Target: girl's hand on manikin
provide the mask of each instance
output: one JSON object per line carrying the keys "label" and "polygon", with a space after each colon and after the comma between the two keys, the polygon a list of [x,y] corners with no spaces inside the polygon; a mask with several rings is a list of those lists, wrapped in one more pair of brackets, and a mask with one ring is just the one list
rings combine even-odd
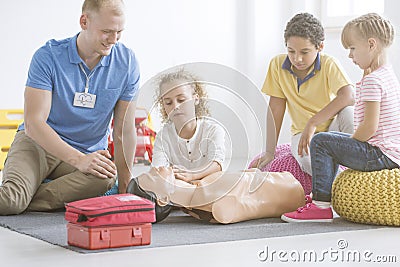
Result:
{"label": "girl's hand on manikin", "polygon": [[194,180],[198,180],[198,178],[197,173],[186,169],[185,168],[180,166],[174,165],[172,168],[173,171],[176,179],[182,180],[186,182],[190,182]]}

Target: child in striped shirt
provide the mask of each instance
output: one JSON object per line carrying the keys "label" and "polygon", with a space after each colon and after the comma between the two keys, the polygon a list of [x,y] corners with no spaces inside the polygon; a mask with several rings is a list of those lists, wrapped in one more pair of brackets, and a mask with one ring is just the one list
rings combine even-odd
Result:
{"label": "child in striped shirt", "polygon": [[312,196],[306,205],[293,212],[282,214],[282,220],[289,222],[321,222],[332,221],[333,217],[330,205],[332,184],[336,176],[339,164],[360,171],[376,171],[384,169],[399,168],[400,162],[400,84],[392,68],[387,62],[386,51],[391,45],[395,36],[393,27],[389,21],[374,13],[370,13],[357,18],[347,23],[342,32],[342,43],[345,48],[350,50],[349,58],[364,71],[364,75],[356,87],[356,98],[354,118],[355,133],[351,135],[335,132],[325,132],[319,133],[313,137],[310,147],[312,168],[313,187]]}

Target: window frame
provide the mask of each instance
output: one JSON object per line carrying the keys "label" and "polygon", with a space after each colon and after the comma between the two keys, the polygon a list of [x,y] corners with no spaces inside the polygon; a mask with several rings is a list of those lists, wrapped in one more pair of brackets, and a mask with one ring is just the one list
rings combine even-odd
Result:
{"label": "window frame", "polygon": [[[333,0],[321,0],[321,4],[320,8],[321,12],[321,20],[325,28],[330,29],[336,29],[341,28],[349,21],[357,16],[362,15],[354,13],[356,14],[345,16],[328,16],[328,11],[327,13],[328,7],[328,1],[335,1]],[[354,0],[347,0],[350,2],[354,2]]]}

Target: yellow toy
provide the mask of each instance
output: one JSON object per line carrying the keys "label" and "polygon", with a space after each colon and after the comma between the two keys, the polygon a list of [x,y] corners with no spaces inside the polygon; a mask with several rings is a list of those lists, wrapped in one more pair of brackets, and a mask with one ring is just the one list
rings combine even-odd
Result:
{"label": "yellow toy", "polygon": [[7,154],[12,143],[18,127],[23,121],[23,109],[11,109],[9,110],[0,110],[0,170],[4,169],[4,162],[7,156]]}

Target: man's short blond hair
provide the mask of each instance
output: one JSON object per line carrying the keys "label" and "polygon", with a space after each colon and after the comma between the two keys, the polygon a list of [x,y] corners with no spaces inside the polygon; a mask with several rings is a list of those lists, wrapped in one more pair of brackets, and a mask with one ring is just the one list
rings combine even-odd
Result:
{"label": "man's short blond hair", "polygon": [[93,12],[97,13],[100,9],[105,8],[109,8],[113,10],[117,15],[123,15],[124,13],[124,4],[123,0],[85,0],[82,6],[82,13],[88,13]]}

